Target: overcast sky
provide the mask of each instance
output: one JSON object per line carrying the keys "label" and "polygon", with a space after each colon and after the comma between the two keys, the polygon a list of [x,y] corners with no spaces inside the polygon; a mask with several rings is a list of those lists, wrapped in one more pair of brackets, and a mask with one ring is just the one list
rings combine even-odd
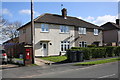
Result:
{"label": "overcast sky", "polygon": [[[61,4],[65,5],[62,7],[66,8],[68,13],[67,14],[68,16],[72,16],[77,17],[79,18],[87,21],[97,25],[101,25],[109,21],[111,22],[115,22],[116,17],[117,19],[118,11],[118,2],[35,2],[34,5],[34,17],[37,17],[42,14],[47,13],[57,14],[61,15]],[[4,18],[11,22],[18,21],[19,21],[23,24],[24,24],[31,20],[30,15],[30,2],[3,2],[2,5],[2,14]]]}

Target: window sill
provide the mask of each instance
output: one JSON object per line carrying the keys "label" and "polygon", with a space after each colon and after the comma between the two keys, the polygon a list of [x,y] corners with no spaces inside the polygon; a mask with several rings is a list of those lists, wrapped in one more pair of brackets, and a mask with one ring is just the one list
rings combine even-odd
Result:
{"label": "window sill", "polygon": [[87,35],[85,34],[80,34],[79,32],[79,35]]}
{"label": "window sill", "polygon": [[60,51],[61,53],[65,53],[67,51]]}
{"label": "window sill", "polygon": [[69,32],[63,33],[65,32],[61,32],[58,34],[69,34]]}
{"label": "window sill", "polygon": [[49,31],[41,31],[41,33],[49,33]]}

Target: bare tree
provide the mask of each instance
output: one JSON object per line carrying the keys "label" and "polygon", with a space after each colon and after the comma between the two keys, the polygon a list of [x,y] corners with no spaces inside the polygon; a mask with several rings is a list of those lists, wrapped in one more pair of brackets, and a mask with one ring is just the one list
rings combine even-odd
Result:
{"label": "bare tree", "polygon": [[7,20],[5,20],[1,15],[0,18],[0,27],[4,26],[7,22]]}
{"label": "bare tree", "polygon": [[17,21],[16,22],[10,23],[8,23],[2,27],[1,31],[2,35],[2,39],[1,37],[2,40],[12,39],[18,37],[19,32],[17,30],[21,25],[21,23]]}

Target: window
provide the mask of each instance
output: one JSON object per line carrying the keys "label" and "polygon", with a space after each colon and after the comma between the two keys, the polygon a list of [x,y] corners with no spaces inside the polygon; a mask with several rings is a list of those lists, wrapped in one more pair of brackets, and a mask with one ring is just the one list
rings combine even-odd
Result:
{"label": "window", "polygon": [[79,46],[82,47],[87,47],[87,42],[83,41],[79,43]]}
{"label": "window", "polygon": [[61,41],[61,51],[67,51],[65,50],[70,49],[70,42],[68,41]]}
{"label": "window", "polygon": [[60,32],[64,33],[68,33],[69,31],[69,27],[67,26],[60,26]]}
{"label": "window", "polygon": [[98,29],[94,29],[94,35],[98,35]]}
{"label": "window", "polygon": [[86,28],[79,28],[79,34],[86,34]]}
{"label": "window", "polygon": [[41,31],[44,32],[48,32],[48,24],[41,24]]}

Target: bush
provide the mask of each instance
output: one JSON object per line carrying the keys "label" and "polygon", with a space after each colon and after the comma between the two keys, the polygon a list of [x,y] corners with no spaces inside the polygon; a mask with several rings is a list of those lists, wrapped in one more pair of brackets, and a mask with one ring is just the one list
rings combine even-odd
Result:
{"label": "bush", "polygon": [[98,47],[94,44],[90,45],[87,45],[87,47]]}
{"label": "bush", "polygon": [[91,49],[89,48],[84,48],[80,50],[83,51],[85,61],[86,60],[90,60],[92,58]]}
{"label": "bush", "polygon": [[120,45],[119,47],[115,47],[113,51],[114,51],[115,56],[120,56]]}
{"label": "bush", "polygon": [[115,56],[114,49],[116,47],[108,46],[110,47],[106,47],[106,53],[108,57],[112,57]]}
{"label": "bush", "polygon": [[92,48],[91,50],[92,58],[101,58],[106,57],[106,49],[104,48]]}
{"label": "bush", "polygon": [[82,49],[84,47],[71,47],[71,49]]}
{"label": "bush", "polygon": [[103,58],[107,57],[120,56],[120,47],[117,47],[110,46],[106,47],[94,47],[88,48],[90,47],[85,48],[79,47],[73,47],[70,49],[68,50],[77,51],[83,51],[85,61],[86,60],[88,60],[92,58]]}

